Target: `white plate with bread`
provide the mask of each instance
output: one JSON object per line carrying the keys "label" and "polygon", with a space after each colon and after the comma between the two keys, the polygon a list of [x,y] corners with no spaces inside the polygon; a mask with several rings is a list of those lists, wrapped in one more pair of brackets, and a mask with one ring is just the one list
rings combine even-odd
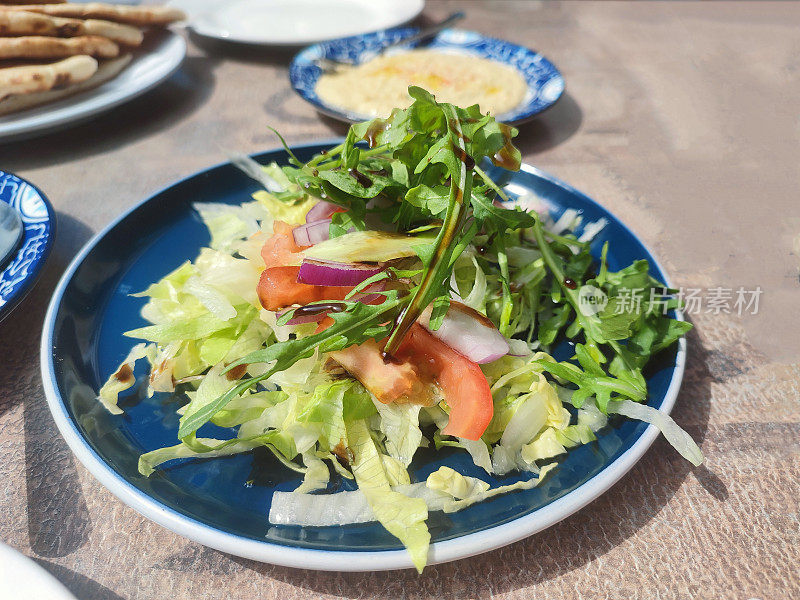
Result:
{"label": "white plate with bread", "polygon": [[186,53],[186,44],[182,36],[167,29],[168,24],[184,19],[180,10],[157,6],[126,6],[96,3],[70,3],[51,0],[47,4],[23,5],[0,0],[0,143],[47,132],[95,116],[145,92],[166,79],[179,67]]}

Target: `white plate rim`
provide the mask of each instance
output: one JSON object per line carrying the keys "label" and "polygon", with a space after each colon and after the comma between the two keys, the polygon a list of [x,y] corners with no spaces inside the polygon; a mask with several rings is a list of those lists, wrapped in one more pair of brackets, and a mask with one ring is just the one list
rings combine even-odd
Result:
{"label": "white plate rim", "polygon": [[[397,10],[400,16],[375,28],[368,28],[363,31],[323,37],[315,36],[308,36],[289,41],[282,39],[274,39],[266,37],[254,37],[233,34],[223,35],[222,30],[204,25],[203,21],[194,21],[191,17],[185,21],[184,26],[196,34],[206,38],[222,41],[269,47],[302,47],[313,44],[329,41],[343,37],[347,37],[369,33],[383,29],[389,29],[411,21],[421,13],[425,6],[425,0],[403,0],[396,5],[402,10]],[[172,1],[167,4],[181,8],[188,12],[185,3],[178,1]]]}
{"label": "white plate rim", "polygon": [[[180,67],[187,52],[187,46],[183,36],[171,30],[163,30],[167,33],[155,51],[144,56],[148,58],[158,57],[162,59],[156,66],[127,86],[114,88],[108,85],[115,83],[113,79],[93,89],[82,92],[55,102],[50,110],[44,105],[30,109],[39,112],[28,114],[24,111],[0,117],[0,143],[35,135],[59,129],[109,110],[150,90],[168,78]],[[143,57],[135,54],[133,60],[124,69],[129,69],[138,60]]]}
{"label": "white plate rim", "polygon": [[[60,280],[54,292],[44,321],[40,352],[42,379],[46,399],[57,426],[70,448],[83,465],[117,498],[147,518],[182,536],[225,553],[275,565],[315,570],[350,572],[383,571],[415,568],[406,550],[364,551],[336,551],[300,548],[256,540],[221,531],[162,505],[123,479],[93,450],[70,419],[55,383],[55,373],[52,358],[52,340],[56,314],[67,286],[84,259],[107,233],[145,202],[179,182],[175,181],[132,206],[91,238],[72,261]],[[470,557],[500,548],[528,537],[555,524],[576,512],[607,491],[637,463],[659,435],[659,429],[649,424],[638,440],[626,451],[584,484],[541,508],[509,522],[478,532],[431,544],[427,566]],[[676,355],[675,369],[659,411],[670,415],[677,398],[685,370],[687,351],[686,338],[680,338]],[[531,165],[523,164],[520,170],[546,179],[585,197],[585,194],[559,179]],[[669,276],[650,248],[634,233],[660,270],[668,287],[672,286]],[[322,140],[308,145],[337,143],[342,140]],[[676,311],[676,319],[684,320],[683,311]],[[202,171],[229,164],[223,162]]]}
{"label": "white plate rim", "polygon": [[[0,542],[0,576],[5,568],[9,568],[15,578],[25,577],[26,585],[29,591],[34,593],[22,597],[14,596],[15,600],[25,600],[25,598],[39,600],[76,600],[66,587],[48,571],[32,559],[7,544]],[[4,597],[10,590],[19,593],[19,589],[3,587],[3,580],[0,578],[0,596]]]}

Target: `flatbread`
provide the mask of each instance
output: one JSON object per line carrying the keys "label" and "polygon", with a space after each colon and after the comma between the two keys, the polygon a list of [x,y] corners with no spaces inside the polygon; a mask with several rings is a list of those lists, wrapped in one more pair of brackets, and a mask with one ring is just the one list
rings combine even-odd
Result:
{"label": "flatbread", "polygon": [[65,39],[42,36],[26,36],[13,38],[0,38],[0,58],[25,58],[29,59],[56,58],[78,55],[89,55],[101,58],[112,58],[119,55],[119,46],[109,39],[98,36],[83,36]]}
{"label": "flatbread", "polygon": [[95,74],[98,69],[98,62],[90,56],[73,56],[51,64],[20,66],[8,68],[0,68],[0,100],[10,96],[34,93],[67,87],[87,80]]}
{"label": "flatbread", "polygon": [[80,92],[94,88],[116,77],[127,65],[131,61],[132,55],[126,54],[113,59],[102,62],[94,75],[85,81],[61,89],[29,94],[11,96],[0,101],[0,116],[20,111],[56,101]]}
{"label": "flatbread", "polygon": [[85,20],[55,17],[34,12],[2,10],[0,5],[0,36],[36,35],[41,36],[70,37],[89,35],[98,35],[128,46],[139,46],[143,39],[143,33],[138,28],[109,21],[89,19]]}
{"label": "flatbread", "polygon": [[162,6],[134,6],[114,5],[99,3],[65,3],[63,4],[33,4],[3,7],[3,10],[21,10],[46,14],[54,16],[86,19],[90,18],[107,20],[141,26],[153,26],[166,25],[178,21],[186,19],[185,12],[175,8]]}

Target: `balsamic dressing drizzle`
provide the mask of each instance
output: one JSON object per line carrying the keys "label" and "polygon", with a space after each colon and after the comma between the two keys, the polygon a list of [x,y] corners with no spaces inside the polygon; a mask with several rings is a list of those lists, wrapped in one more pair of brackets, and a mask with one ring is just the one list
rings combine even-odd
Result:
{"label": "balsamic dressing drizzle", "polygon": [[348,174],[352,176],[362,187],[367,188],[371,187],[372,183],[373,183],[371,179],[353,167],[348,169]]}
{"label": "balsamic dressing drizzle", "polygon": [[316,303],[300,307],[294,310],[293,318],[304,316],[316,316],[320,314],[331,312],[337,313],[342,312],[346,309],[346,304],[339,302],[332,302],[328,303]]}
{"label": "balsamic dressing drizzle", "polygon": [[375,148],[378,144],[377,136],[389,129],[392,126],[384,119],[374,119],[368,128],[363,139],[366,139],[370,148]]}
{"label": "balsamic dressing drizzle", "polygon": [[463,162],[468,170],[474,169],[475,164],[474,159],[464,150],[457,146],[453,146],[453,151],[457,158]]}
{"label": "balsamic dressing drizzle", "polygon": [[496,152],[492,158],[492,162],[497,166],[511,170],[518,168],[518,165],[514,156],[511,133],[511,127],[503,123],[498,123],[503,137],[504,145]]}

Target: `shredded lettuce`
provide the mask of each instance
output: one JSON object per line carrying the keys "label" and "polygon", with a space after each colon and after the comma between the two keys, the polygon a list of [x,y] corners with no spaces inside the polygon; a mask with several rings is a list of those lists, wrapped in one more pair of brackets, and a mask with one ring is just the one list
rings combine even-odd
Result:
{"label": "shredded lettuce", "polygon": [[389,455],[401,462],[405,466],[409,465],[416,451],[421,445],[423,436],[419,426],[419,413],[421,408],[420,404],[383,404],[374,398],[374,405],[380,415],[380,430],[386,437],[385,446]]}
{"label": "shredded lettuce", "polygon": [[[273,494],[269,515],[270,522],[278,524],[313,526],[338,526],[379,520],[370,503],[368,494],[363,490],[359,490],[320,495],[296,492],[277,492]],[[555,462],[543,468],[536,478],[494,488],[481,479],[462,475],[448,467],[442,467],[430,475],[425,482],[392,486],[393,498],[400,496],[411,501],[420,501],[426,505],[428,511],[456,512],[488,498],[522,489],[530,489],[540,484],[548,472],[555,467]]]}
{"label": "shredded lettuce", "polygon": [[202,408],[213,401],[221,394],[225,393],[234,386],[236,382],[229,379],[226,375],[222,373],[224,366],[220,363],[211,368],[201,381],[199,386],[189,404],[185,409],[181,418],[181,423]]}
{"label": "shredded lettuce", "polygon": [[352,380],[342,380],[317,386],[311,396],[297,416],[298,423],[318,423],[321,427],[321,435],[319,439],[322,449],[329,452],[339,448],[347,448],[347,437],[345,419],[362,419],[374,414],[375,410],[368,393],[362,387]]}
{"label": "shredded lettuce", "polygon": [[269,212],[263,209],[259,211],[259,204],[254,202],[235,206],[218,203],[195,203],[194,207],[199,213],[211,236],[210,248],[216,250],[230,250],[237,241],[248,237],[260,230],[258,220],[271,218]]}
{"label": "shredded lettuce", "polygon": [[306,493],[326,488],[330,478],[330,472],[324,461],[311,451],[306,451],[302,456],[306,469],[301,485],[295,491],[295,493]]}
{"label": "shredded lettuce", "polygon": [[415,257],[427,247],[431,247],[434,240],[433,236],[427,233],[415,236],[400,234],[393,234],[377,231],[354,231],[317,244],[302,252],[305,257],[314,259],[348,263],[363,262],[384,262],[394,259],[408,257]]}
{"label": "shredded lettuce", "polygon": [[198,450],[187,444],[183,443],[174,446],[162,448],[143,454],[139,460],[138,470],[142,475],[147,476],[151,475],[159,465],[172,460],[192,458],[209,458],[234,455],[251,450],[262,445],[263,441],[258,439],[244,440],[224,440],[201,438],[195,440],[203,450]]}
{"label": "shredded lettuce", "polygon": [[418,571],[421,573],[426,563],[430,539],[430,534],[425,522],[428,516],[427,504],[421,499],[408,497],[391,489],[391,480],[387,474],[385,467],[365,420],[356,420],[349,423],[347,429],[349,446],[353,454],[352,470],[359,487],[378,521],[393,535],[402,541]]}
{"label": "shredded lettuce", "polygon": [[657,427],[674,448],[686,459],[696,467],[704,461],[702,452],[695,442],[683,429],[678,426],[670,416],[654,408],[647,405],[633,402],[628,400],[610,401],[608,405],[608,412],[622,415],[649,423]]}
{"label": "shredded lettuce", "polygon": [[458,511],[495,496],[522,489],[530,489],[540,484],[544,478],[557,464],[551,463],[540,470],[537,477],[524,481],[520,481],[513,484],[492,488],[483,481],[466,477],[446,466],[441,467],[428,477],[426,484],[430,489],[446,493],[453,497],[451,501],[444,503],[442,510],[447,513]]}
{"label": "shredded lettuce", "polygon": [[[234,427],[259,418],[266,410],[287,399],[288,395],[282,391],[261,391],[241,396],[233,400],[223,409],[216,413],[212,419],[213,424],[223,427]],[[190,398],[196,397],[196,392],[188,394]]]}
{"label": "shredded lettuce", "polygon": [[135,384],[136,380],[133,373],[134,366],[136,361],[147,356],[150,347],[145,343],[135,345],[114,373],[100,389],[98,395],[99,400],[107,410],[113,414],[122,414],[123,412],[118,406],[118,398],[120,393],[130,388]]}

